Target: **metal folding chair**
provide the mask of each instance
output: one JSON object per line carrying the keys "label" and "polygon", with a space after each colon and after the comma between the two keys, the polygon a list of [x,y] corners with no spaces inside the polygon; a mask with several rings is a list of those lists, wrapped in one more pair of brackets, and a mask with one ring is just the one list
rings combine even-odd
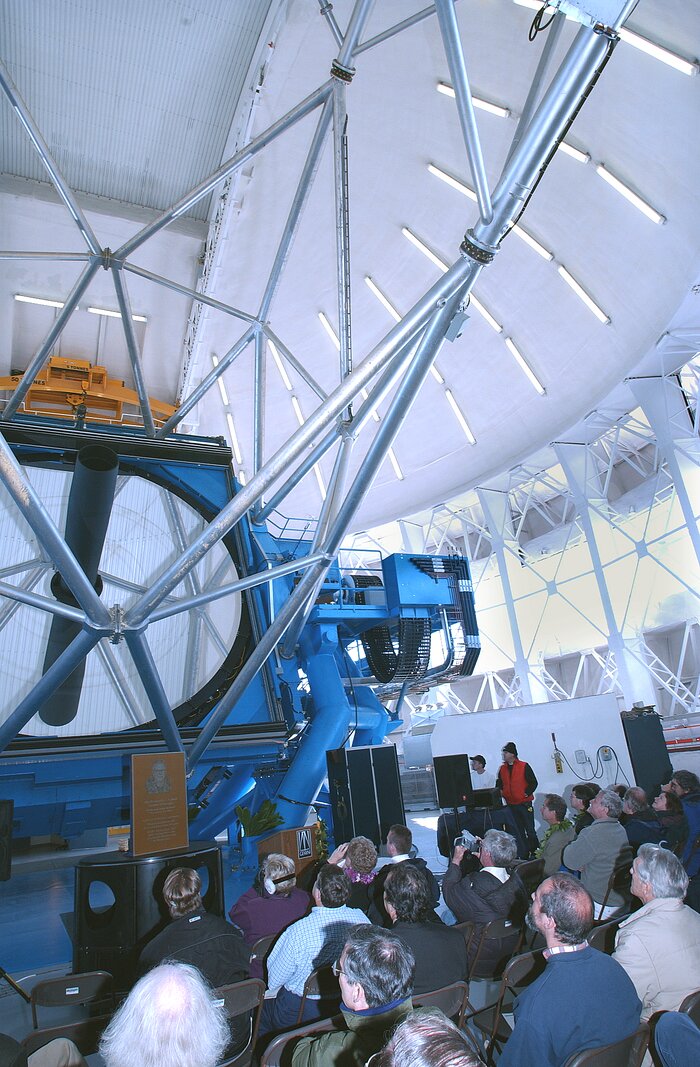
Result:
{"label": "metal folding chair", "polygon": [[340,1002],[341,996],[339,983],[330,966],[317,969],[306,979],[297,1020],[297,1026],[302,1025],[304,1009],[308,998],[313,997],[329,1003],[330,1009],[334,1014],[337,1010]]}
{"label": "metal folding chair", "polygon": [[593,947],[606,954],[610,955],[614,952],[617,933],[620,925],[629,915],[622,915],[592,928],[587,938],[589,944]]}
{"label": "metal folding chair", "polygon": [[250,1017],[249,1036],[246,1046],[234,1056],[223,1061],[222,1067],[249,1067],[252,1061],[253,1053],[257,1039],[261,1013],[264,1000],[265,983],[258,979],[248,979],[241,982],[218,988],[215,995],[224,1002],[229,1019],[234,1019],[246,1015]]}
{"label": "metal folding chair", "polygon": [[99,1004],[102,1009],[101,1013],[113,1011],[115,1005],[112,975],[105,971],[95,971],[82,974],[70,974],[37,982],[30,993],[30,999],[34,1029],[38,1029],[37,1006],[57,1008],[71,1008]]}
{"label": "metal folding chair", "polygon": [[649,1026],[643,1022],[638,1029],[630,1036],[620,1041],[595,1049],[588,1049],[575,1054],[566,1061],[564,1067],[641,1067],[648,1046],[649,1036]]}
{"label": "metal folding chair", "polygon": [[492,1065],[494,1061],[494,1051],[500,1051],[512,1032],[512,1028],[505,1018],[506,999],[508,996],[508,1007],[512,1006],[512,1001],[519,991],[531,983],[543,973],[546,963],[542,953],[538,951],[524,953],[511,959],[504,970],[497,998],[494,1003],[465,1017],[465,1022],[469,1023],[483,1034],[487,1063]]}
{"label": "metal folding chair", "polygon": [[290,1067],[293,1050],[298,1041],[302,1038],[308,1036],[313,1036],[343,1028],[343,1016],[337,1016],[333,1018],[319,1020],[283,1034],[273,1040],[267,1047],[260,1060],[260,1067]]}

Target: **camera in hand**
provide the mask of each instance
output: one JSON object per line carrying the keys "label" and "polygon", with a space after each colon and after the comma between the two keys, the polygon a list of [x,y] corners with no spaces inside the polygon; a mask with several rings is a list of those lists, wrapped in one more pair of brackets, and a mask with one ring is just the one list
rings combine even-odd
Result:
{"label": "camera in hand", "polygon": [[475,853],[479,851],[480,847],[480,839],[476,837],[467,829],[463,829],[460,835],[454,841],[454,845],[465,848],[468,852]]}

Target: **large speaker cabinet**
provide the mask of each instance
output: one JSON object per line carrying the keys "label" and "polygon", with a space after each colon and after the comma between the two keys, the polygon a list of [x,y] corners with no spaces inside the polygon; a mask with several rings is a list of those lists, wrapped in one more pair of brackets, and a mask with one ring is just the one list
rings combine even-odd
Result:
{"label": "large speaker cabinet", "polygon": [[203,884],[203,903],[206,910],[221,917],[224,909],[222,860],[219,846],[212,842],[192,842],[189,848],[141,857],[112,852],[81,860],[76,867],[75,898],[75,930],[73,952],[73,970],[77,972],[104,969],[113,974],[117,991],[127,991],[135,979],[138,957],[145,944],[169,922],[162,894],[163,884],[171,870],[178,867],[190,867],[198,871]]}
{"label": "large speaker cabinet", "polygon": [[405,815],[396,750],[393,744],[327,751],[327,760],[329,788],[333,815],[334,835],[336,843],[348,841],[355,836],[362,835],[373,841],[377,847],[384,841],[391,824],[405,824]]}
{"label": "large speaker cabinet", "polygon": [[455,808],[463,806],[471,806],[473,802],[473,791],[469,758],[468,754],[455,754],[439,757],[434,757],[433,764],[439,807],[444,808]]}
{"label": "large speaker cabinet", "polygon": [[636,781],[646,792],[650,800],[659,792],[661,785],[669,781],[673,772],[665,741],[661,719],[654,712],[643,712],[636,715],[622,715],[622,723]]}

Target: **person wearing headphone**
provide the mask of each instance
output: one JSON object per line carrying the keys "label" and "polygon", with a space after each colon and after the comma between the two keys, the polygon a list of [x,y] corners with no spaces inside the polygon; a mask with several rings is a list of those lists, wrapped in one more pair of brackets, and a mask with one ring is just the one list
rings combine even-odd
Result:
{"label": "person wearing headphone", "polygon": [[[247,944],[251,947],[261,938],[277,934],[308,913],[312,902],[309,894],[296,886],[295,863],[286,855],[271,853],[262,859],[252,888],[243,894],[229,911],[229,918],[241,931]],[[255,958],[251,963],[250,976],[254,978],[263,978],[263,960]]]}

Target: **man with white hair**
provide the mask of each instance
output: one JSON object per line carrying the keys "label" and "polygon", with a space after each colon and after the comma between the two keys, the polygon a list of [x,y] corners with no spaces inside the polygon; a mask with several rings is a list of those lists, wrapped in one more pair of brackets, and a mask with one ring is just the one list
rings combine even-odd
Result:
{"label": "man with white hair", "polygon": [[632,866],[632,893],[641,900],[643,906],[619,926],[614,957],[631,977],[642,1003],[642,1019],[648,1020],[653,1013],[662,1010],[677,1010],[684,998],[700,986],[700,916],[683,903],[688,884],[688,876],[679,859],[671,851],[656,845],[642,844]]}
{"label": "man with white hair", "polygon": [[565,848],[562,857],[564,865],[572,870],[581,872],[581,881],[593,898],[595,906],[594,918],[603,919],[611,916],[622,907],[625,902],[623,895],[614,890],[610,893],[606,907],[602,908],[611,876],[616,867],[632,861],[632,850],[625,831],[619,820],[622,810],[622,799],[613,788],[602,789],[591,801],[589,811],[595,821],[582,831],[576,839]]}
{"label": "man with white hair", "polygon": [[106,1067],[214,1067],[221,1061],[229,1039],[229,1028],[224,1003],[218,1000],[197,969],[187,964],[173,963],[157,966],[138,982],[115,1014],[101,1039],[99,1050]]}

